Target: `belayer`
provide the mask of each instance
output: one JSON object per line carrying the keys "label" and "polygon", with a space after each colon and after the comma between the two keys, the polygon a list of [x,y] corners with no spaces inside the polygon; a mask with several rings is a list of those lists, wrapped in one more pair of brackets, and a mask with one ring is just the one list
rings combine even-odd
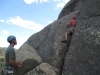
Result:
{"label": "belayer", "polygon": [[10,35],[12,36],[8,36],[7,41],[7,42],[11,43],[10,44],[5,53],[5,64],[2,70],[3,71],[3,75],[15,75],[15,69],[17,68],[21,68],[22,66],[22,62],[16,62],[16,57],[14,47],[17,43],[16,38],[17,37]]}

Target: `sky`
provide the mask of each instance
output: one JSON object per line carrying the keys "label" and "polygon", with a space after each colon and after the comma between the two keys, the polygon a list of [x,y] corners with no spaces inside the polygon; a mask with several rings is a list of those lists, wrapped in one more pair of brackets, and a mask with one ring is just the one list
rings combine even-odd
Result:
{"label": "sky", "polygon": [[18,49],[25,41],[27,41],[28,38],[35,33],[39,32],[41,30],[49,24],[56,20],[58,17],[58,16],[62,9],[69,0],[0,0],[0,47],[8,47],[9,45],[8,41],[7,43],[7,37],[10,35],[12,35],[16,36],[17,40],[17,45],[14,47]]}

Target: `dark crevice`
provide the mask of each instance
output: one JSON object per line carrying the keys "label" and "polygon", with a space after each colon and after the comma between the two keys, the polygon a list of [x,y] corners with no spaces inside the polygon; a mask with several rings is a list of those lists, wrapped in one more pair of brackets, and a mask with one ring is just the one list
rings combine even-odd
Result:
{"label": "dark crevice", "polygon": [[72,36],[72,33],[70,36],[69,34],[67,40],[68,38],[66,46],[66,52],[62,61],[62,66],[60,72],[60,74],[58,75],[62,75],[63,71],[63,68],[66,55],[67,54],[69,49]]}

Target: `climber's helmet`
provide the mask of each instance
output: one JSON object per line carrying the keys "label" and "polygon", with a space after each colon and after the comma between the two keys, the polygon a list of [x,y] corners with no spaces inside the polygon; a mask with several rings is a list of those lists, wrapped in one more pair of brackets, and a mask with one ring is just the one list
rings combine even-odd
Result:
{"label": "climber's helmet", "polygon": [[76,19],[76,15],[73,15],[72,18],[75,19]]}
{"label": "climber's helmet", "polygon": [[12,35],[10,35],[9,37],[8,35],[7,42],[11,43],[14,42],[12,43],[17,44],[16,37]]}

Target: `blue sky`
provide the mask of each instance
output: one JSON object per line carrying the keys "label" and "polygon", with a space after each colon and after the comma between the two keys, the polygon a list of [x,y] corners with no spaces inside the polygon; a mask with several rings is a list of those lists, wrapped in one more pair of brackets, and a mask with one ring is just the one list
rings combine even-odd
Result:
{"label": "blue sky", "polygon": [[17,37],[17,41],[18,43],[15,47],[15,48],[19,48],[31,35],[41,30],[46,26],[56,20],[58,16],[62,9],[69,0],[0,0],[0,47],[6,47],[10,44],[6,42],[8,41],[6,40],[9,35],[13,35]]}

